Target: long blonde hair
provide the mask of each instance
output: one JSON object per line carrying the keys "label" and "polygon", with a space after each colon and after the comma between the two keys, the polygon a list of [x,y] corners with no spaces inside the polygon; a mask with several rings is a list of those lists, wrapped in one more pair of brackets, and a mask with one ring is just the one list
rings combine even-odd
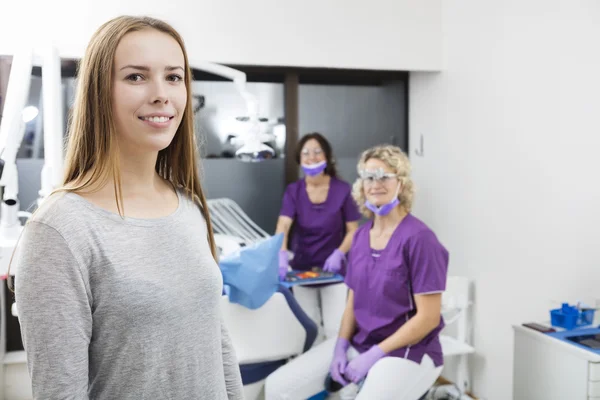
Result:
{"label": "long blonde hair", "polygon": [[164,179],[169,181],[177,188],[182,188],[199,206],[207,224],[208,240],[213,258],[217,259],[217,255],[211,220],[205,195],[201,185],[198,169],[199,165],[199,153],[195,135],[192,104],[192,74],[183,40],[176,30],[166,22],[148,17],[120,16],[105,23],[94,33],[78,68],[78,79],[76,96],[68,131],[68,141],[65,159],[65,171],[62,187],[54,192],[70,192],[81,191],[105,185],[112,175],[114,183],[115,199],[119,213],[123,217],[123,202],[118,154],[116,146],[116,129],[114,123],[112,108],[112,87],[114,59],[117,47],[123,37],[128,33],[148,29],[153,29],[172,36],[179,44],[183,53],[185,64],[185,83],[187,91],[187,102],[182,120],[170,145],[159,152],[156,164],[156,171]]}

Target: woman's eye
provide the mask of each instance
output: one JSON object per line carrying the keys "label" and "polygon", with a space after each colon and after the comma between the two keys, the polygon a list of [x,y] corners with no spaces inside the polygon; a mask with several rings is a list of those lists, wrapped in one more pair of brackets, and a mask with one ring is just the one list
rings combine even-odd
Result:
{"label": "woman's eye", "polygon": [[179,75],[175,74],[171,74],[173,75],[169,75],[168,79],[171,81],[176,82],[182,81],[183,79],[184,78]]}
{"label": "woman's eye", "polygon": [[136,73],[134,74],[128,75],[126,79],[131,81],[138,82],[142,80],[143,78],[144,77],[140,74]]}

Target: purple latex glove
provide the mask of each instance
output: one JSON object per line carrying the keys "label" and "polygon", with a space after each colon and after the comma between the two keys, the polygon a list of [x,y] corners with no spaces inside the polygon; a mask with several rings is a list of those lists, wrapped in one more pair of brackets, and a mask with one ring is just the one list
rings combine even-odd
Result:
{"label": "purple latex glove", "polygon": [[330,366],[330,374],[332,379],[345,386],[349,383],[344,377],[345,370],[348,363],[347,358],[347,352],[350,345],[349,341],[341,337],[337,339],[332,362]]}
{"label": "purple latex glove", "polygon": [[279,255],[279,276],[280,280],[284,280],[287,274],[288,270],[288,263],[289,259],[288,252],[287,250],[280,250]]}
{"label": "purple latex glove", "polygon": [[343,253],[339,249],[335,249],[332,253],[326,260],[324,265],[323,270],[327,272],[337,273],[341,271],[345,257]]}
{"label": "purple latex glove", "polygon": [[348,364],[345,371],[345,377],[351,381],[358,384],[367,374],[371,367],[380,359],[387,355],[383,351],[378,345],[374,345],[367,351],[359,355],[351,361]]}

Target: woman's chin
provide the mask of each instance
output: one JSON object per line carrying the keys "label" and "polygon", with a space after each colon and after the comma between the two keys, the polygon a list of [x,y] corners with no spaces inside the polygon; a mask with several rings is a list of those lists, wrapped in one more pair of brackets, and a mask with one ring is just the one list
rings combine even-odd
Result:
{"label": "woman's chin", "polygon": [[369,199],[370,202],[377,207],[379,207],[386,203],[387,202],[383,199],[379,197],[377,197]]}
{"label": "woman's chin", "polygon": [[167,138],[160,138],[156,137],[151,140],[145,141],[144,143],[140,143],[138,147],[141,150],[155,153],[163,150],[167,148],[171,144],[173,137]]}

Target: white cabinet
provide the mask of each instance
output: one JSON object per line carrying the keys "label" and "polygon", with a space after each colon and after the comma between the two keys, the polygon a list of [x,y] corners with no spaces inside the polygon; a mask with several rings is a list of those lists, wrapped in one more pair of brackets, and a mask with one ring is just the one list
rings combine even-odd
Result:
{"label": "white cabinet", "polygon": [[600,354],[576,346],[550,336],[522,326],[514,326],[513,400],[600,400]]}

